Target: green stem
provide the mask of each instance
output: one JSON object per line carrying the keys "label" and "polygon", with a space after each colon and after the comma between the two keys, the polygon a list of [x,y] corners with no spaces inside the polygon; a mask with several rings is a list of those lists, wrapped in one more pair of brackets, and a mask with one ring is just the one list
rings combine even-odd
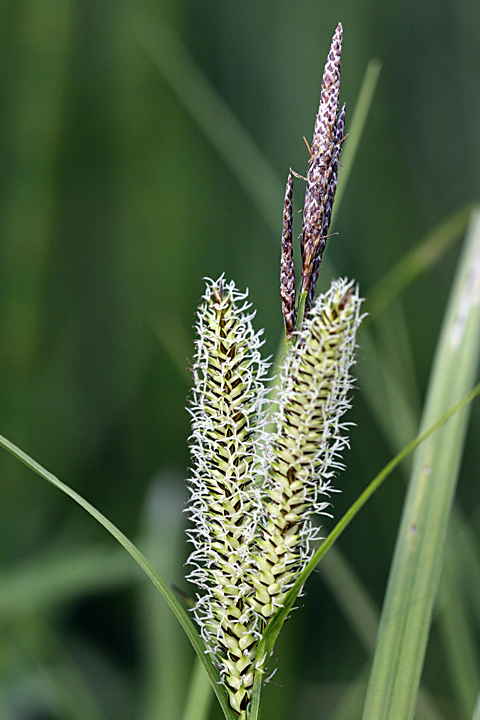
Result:
{"label": "green stem", "polygon": [[304,290],[300,295],[297,312],[296,325],[295,330],[299,331],[302,327],[305,311],[306,302],[308,293]]}

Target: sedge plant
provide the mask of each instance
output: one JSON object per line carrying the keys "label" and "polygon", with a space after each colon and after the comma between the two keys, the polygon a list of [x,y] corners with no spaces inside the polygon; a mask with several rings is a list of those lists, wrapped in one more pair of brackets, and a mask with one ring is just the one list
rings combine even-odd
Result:
{"label": "sedge plant", "polygon": [[293,254],[292,208],[293,172],[288,175],[284,206],[281,260],[281,295],[287,348],[281,368],[275,411],[270,419],[264,381],[269,365],[260,355],[261,333],[254,332],[248,298],[222,277],[215,281],[210,280],[198,313],[193,395],[191,405],[193,470],[189,511],[193,526],[188,535],[195,548],[188,561],[192,568],[189,578],[199,589],[194,614],[206,646],[218,668],[234,712],[245,718],[251,700],[255,673],[265,672],[267,657],[257,657],[258,643],[269,619],[284,605],[286,595],[310,559],[320,532],[312,517],[328,511],[335,476],[342,467],[341,454],[348,442],[344,413],[350,408],[351,367],[354,362],[356,335],[361,319],[361,300],[355,283],[345,279],[333,280],[329,291],[315,299],[315,290],[330,225],[345,127],[345,105],[339,110],[342,27],[340,23],[334,34],[323,77],[319,110],[316,118],[307,173],[301,240],[301,285],[297,294]]}
{"label": "sedge plant", "polygon": [[[393,720],[402,702],[402,718],[412,717],[425,645],[411,639],[405,649],[403,627],[415,627],[416,638],[425,640],[438,579],[445,523],[456,473],[448,473],[439,522],[417,495],[424,490],[426,468],[434,467],[434,433],[456,414],[459,430],[444,429],[443,451],[453,436],[459,448],[466,417],[458,414],[480,390],[479,386],[469,393],[476,366],[472,359],[453,396],[448,382],[438,407],[430,400],[420,434],[381,471],[321,544],[317,516],[330,513],[337,477],[343,466],[342,453],[348,445],[348,424],[344,416],[350,407],[357,332],[363,319],[362,302],[356,282],[342,278],[333,280],[327,292],[314,296],[330,228],[345,130],[345,105],[339,106],[342,25],[337,25],[323,75],[320,103],[309,153],[300,241],[301,271],[296,279],[293,246],[293,183],[298,174],[290,170],[286,186],[281,244],[280,291],[285,331],[284,351],[278,368],[274,401],[267,392],[271,364],[261,353],[263,332],[254,330],[254,315],[246,293],[238,290],[233,281],[208,279],[197,314],[193,387],[189,405],[192,427],[188,538],[194,547],[189,557],[188,579],[198,588],[192,614],[131,541],[89,503],[2,436],[0,444],[49,482],[70,496],[106,528],[136,560],[168,603],[187,635],[207,673],[226,720],[259,720],[262,686],[271,667],[273,647],[281,629],[312,571],[346,526],[401,460],[429,437],[423,451],[430,453],[428,462],[419,454],[416,463],[417,486],[412,485],[414,521],[406,508],[404,540],[409,547],[397,551],[377,652],[367,698],[365,720]],[[459,363],[448,332],[471,349],[469,359],[479,352],[478,272],[474,279],[476,292],[464,297],[462,288],[472,287],[472,269],[480,266],[480,223],[477,219],[459,277],[440,352],[448,359],[448,373],[437,370],[434,380],[437,384]],[[405,589],[429,577],[424,562],[415,563],[413,552],[427,542],[435,571],[422,598],[429,600],[419,609]],[[389,615],[400,594],[403,598],[401,626]],[[399,658],[407,668],[401,672],[383,671],[398,666]],[[434,547],[430,539],[434,534],[440,538]],[[404,585],[395,593],[394,583]]]}

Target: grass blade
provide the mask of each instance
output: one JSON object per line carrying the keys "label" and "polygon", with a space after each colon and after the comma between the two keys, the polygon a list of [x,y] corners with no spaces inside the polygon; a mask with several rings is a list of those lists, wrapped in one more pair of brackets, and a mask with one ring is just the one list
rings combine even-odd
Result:
{"label": "grass blade", "polygon": [[43,467],[10,441],[0,434],[0,445],[41,477],[70,497],[104,527],[128,552],[146,574],[164,598],[184,630],[200,660],[205,668],[223,711],[226,720],[236,720],[236,715],[229,705],[226,695],[220,682],[219,674],[205,653],[205,646],[189,616],[174,593],[163,579],[155,570],[146,558],[130,540],[112,523],[101,513],[85,499]]}
{"label": "grass blade", "polygon": [[153,28],[151,24],[138,18],[137,23],[137,35],[147,54],[155,66],[166,80],[178,98],[223,160],[274,233],[279,232],[278,204],[284,193],[284,188],[271,164],[258,147],[237,117],[213,86],[192,57],[185,46],[165,19]]}
{"label": "grass blade", "polygon": [[[377,647],[364,710],[364,720],[392,720],[397,717],[407,720],[413,717],[431,619],[442,563],[447,526],[461,459],[469,411],[465,409],[416,451],[410,485],[406,500],[380,625]],[[480,344],[480,214],[478,210],[472,217],[469,231],[449,303],[436,355],[421,427],[425,428],[471,387],[477,370]]]}
{"label": "grass blade", "polygon": [[381,314],[392,301],[400,295],[403,290],[419,276],[440,260],[444,253],[454,245],[457,240],[461,238],[465,231],[472,213],[472,209],[469,205],[441,223],[422,240],[398,263],[381,279],[368,295],[368,302],[366,306],[369,314],[368,322],[372,321]]}
{"label": "grass blade", "polygon": [[338,186],[336,193],[331,225],[333,227],[335,219],[340,207],[342,198],[346,188],[371,107],[373,97],[378,81],[381,69],[381,62],[377,59],[371,59],[366,70],[355,106],[351,121],[348,128],[348,136],[342,154],[342,160],[343,172],[339,174]]}
{"label": "grass blade", "polygon": [[[263,659],[270,656],[282,626],[293,606],[304,584],[319,562],[370,498],[393,471],[407,456],[463,409],[480,393],[480,382],[472,390],[453,406],[437,421],[402,449],[376,476],[340,520],[321,546],[314,554],[286,596],[284,604],[271,619],[259,643],[256,657],[257,665],[263,665]],[[261,692],[263,683],[263,672],[256,671],[249,720],[258,720],[260,709]]]}

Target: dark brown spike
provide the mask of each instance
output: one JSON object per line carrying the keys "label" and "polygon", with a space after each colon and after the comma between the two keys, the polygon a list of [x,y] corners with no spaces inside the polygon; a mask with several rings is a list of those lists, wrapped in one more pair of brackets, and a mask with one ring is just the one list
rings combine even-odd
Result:
{"label": "dark brown spike", "polygon": [[291,169],[287,180],[284,205],[282,238],[281,249],[281,267],[280,288],[282,304],[282,310],[285,324],[286,338],[289,339],[295,327],[295,281],[293,251],[292,222],[293,212],[292,205],[293,183],[293,177]]}
{"label": "dark brown spike", "polygon": [[345,114],[345,104],[338,113],[341,57],[343,30],[339,23],[334,35],[324,71],[320,104],[315,123],[314,133],[311,147],[303,214],[303,223],[301,243],[302,257],[302,281],[301,294],[307,294],[305,310],[307,314],[312,304],[317,280],[329,230],[335,193],[337,185],[340,152],[344,136]]}

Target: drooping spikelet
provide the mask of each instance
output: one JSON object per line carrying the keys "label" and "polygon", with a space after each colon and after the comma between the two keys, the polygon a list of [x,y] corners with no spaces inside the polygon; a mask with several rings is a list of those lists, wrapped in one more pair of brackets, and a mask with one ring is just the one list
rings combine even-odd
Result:
{"label": "drooping spikelet", "polygon": [[311,520],[312,513],[323,513],[329,504],[327,498],[333,490],[332,480],[342,466],[340,453],[348,444],[346,425],[340,420],[350,406],[349,391],[353,382],[348,370],[354,362],[356,333],[361,319],[360,314],[361,300],[353,283],[341,279],[333,281],[327,294],[318,297],[296,340],[285,358],[277,400],[279,408],[276,420],[276,430],[270,442],[265,501],[265,518],[259,529],[258,552],[256,559],[258,571],[251,577],[257,593],[249,600],[257,612],[267,619],[282,605],[285,593],[306,564],[312,553],[311,543],[318,537]]}
{"label": "drooping spikelet", "polygon": [[296,317],[295,304],[295,281],[293,251],[292,222],[293,209],[292,207],[293,177],[291,169],[287,180],[284,204],[281,248],[281,268],[280,283],[282,306],[282,311],[284,319],[286,339],[289,340],[294,330]]}
{"label": "drooping spikelet", "polygon": [[303,214],[303,225],[301,241],[302,267],[302,281],[301,294],[307,294],[306,312],[310,309],[314,296],[315,284],[318,274],[330,224],[333,204],[337,183],[340,152],[344,138],[345,106],[339,111],[340,74],[343,33],[342,25],[339,23],[333,36],[330,50],[324,70],[320,102],[315,124],[308,171]]}
{"label": "drooping spikelet", "polygon": [[187,562],[195,567],[188,577],[204,592],[198,597],[194,612],[209,651],[215,656],[233,708],[242,714],[248,704],[253,682],[253,663],[258,635],[256,614],[247,600],[254,591],[250,578],[253,553],[253,539],[261,500],[254,481],[258,466],[258,453],[264,430],[263,408],[265,395],[263,380],[269,367],[260,357],[260,333],[254,333],[245,294],[238,292],[233,283],[226,284],[222,276],[217,282],[208,281],[206,293],[198,313],[193,399],[190,410],[192,417],[192,436],[191,451],[194,467],[190,484],[191,494],[189,513],[195,527],[188,533],[195,548]]}

